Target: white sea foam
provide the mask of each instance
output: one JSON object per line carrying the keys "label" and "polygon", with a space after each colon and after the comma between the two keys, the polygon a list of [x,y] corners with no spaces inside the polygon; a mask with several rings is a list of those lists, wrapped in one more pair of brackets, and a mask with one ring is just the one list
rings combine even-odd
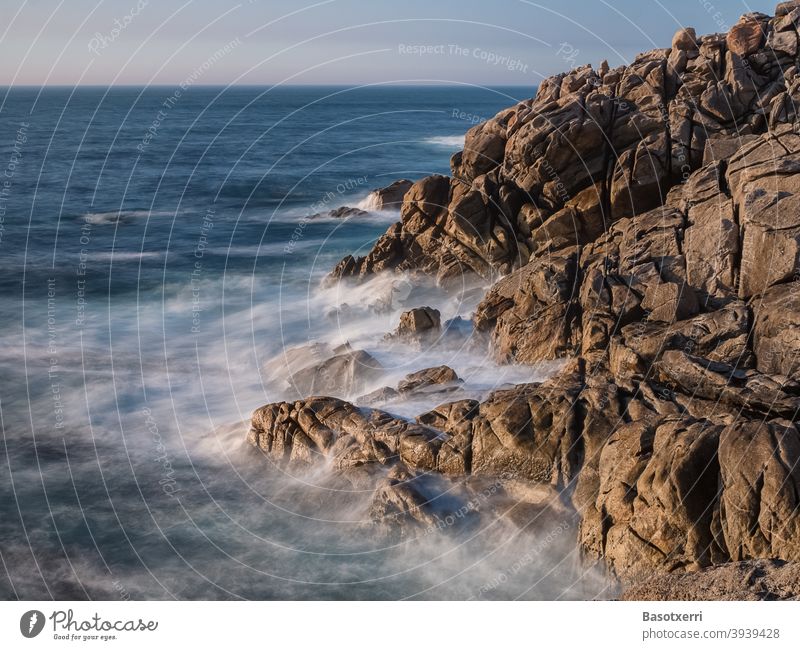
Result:
{"label": "white sea foam", "polygon": [[[430,534],[396,543],[376,540],[369,523],[373,485],[356,489],[337,478],[324,464],[309,474],[295,474],[274,464],[244,442],[251,410],[290,395],[288,386],[276,387],[289,370],[315,360],[301,347],[313,340],[326,349],[346,341],[373,354],[387,370],[374,385],[392,385],[409,372],[446,362],[464,379],[465,394],[478,397],[503,384],[544,379],[556,366],[530,367],[496,366],[481,346],[471,347],[472,335],[434,342],[421,348],[384,341],[406,308],[427,305],[440,309],[443,321],[456,316],[469,319],[484,287],[466,287],[452,293],[410,276],[380,275],[360,284],[343,283],[319,289],[319,277],[296,278],[277,287],[275,278],[242,275],[208,276],[196,285],[200,300],[198,332],[193,332],[191,285],[165,285],[163,300],[91,302],[93,319],[87,318],[79,336],[66,316],[72,308],[70,295],[56,309],[58,370],[54,380],[47,375],[50,359],[46,337],[36,342],[28,331],[27,366],[17,363],[8,384],[27,386],[35,397],[30,411],[4,399],[4,407],[26,417],[5,419],[6,432],[18,432],[36,421],[36,462],[14,475],[18,485],[37,485],[40,469],[54,489],[49,509],[56,521],[73,521],[76,489],[87,503],[91,491],[108,490],[113,509],[102,499],[92,505],[90,523],[108,540],[121,523],[135,535],[130,545],[121,535],[114,548],[114,583],[98,563],[76,559],[71,570],[56,559],[45,559],[47,576],[79,597],[84,587],[94,597],[116,598],[120,585],[134,598],[182,597],[311,598],[586,598],[614,596],[601,572],[583,565],[575,539],[577,523],[566,514],[561,520],[539,521],[534,513],[527,528],[490,513],[478,528]],[[400,417],[412,417],[449,398],[441,395],[424,395],[385,406]],[[57,381],[66,414],[63,429],[53,429],[52,382]],[[45,596],[32,577],[14,573],[15,584],[27,597]],[[23,350],[21,334],[7,332],[0,341],[4,350]],[[52,521],[45,515],[28,529],[33,536],[44,535]],[[3,548],[7,563],[24,557],[25,545]],[[433,494],[450,488],[431,475]],[[30,377],[40,378],[46,385],[32,384]]]}
{"label": "white sea foam", "polygon": [[85,222],[95,225],[112,224],[116,222],[125,222],[156,217],[162,217],[175,216],[176,212],[164,211],[138,210],[120,210],[116,211],[89,213],[82,216]]}
{"label": "white sea foam", "polygon": [[436,136],[427,138],[423,141],[428,144],[455,149],[458,150],[463,148],[465,143],[465,139],[464,135],[456,135],[454,136]]}
{"label": "white sea foam", "polygon": [[109,252],[96,252],[91,254],[89,259],[99,261],[116,261],[120,262],[129,261],[133,261],[149,259],[157,259],[162,257],[162,253],[155,251],[134,252],[128,251],[113,251]]}

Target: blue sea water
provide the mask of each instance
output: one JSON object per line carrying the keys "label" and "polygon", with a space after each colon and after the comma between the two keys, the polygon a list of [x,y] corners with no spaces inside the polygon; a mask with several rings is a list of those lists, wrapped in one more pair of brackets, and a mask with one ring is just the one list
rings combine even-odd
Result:
{"label": "blue sea water", "polygon": [[[0,90],[0,410],[3,439],[0,449],[0,597],[8,598],[576,598],[597,596],[598,588],[567,549],[519,565],[518,558],[534,545],[528,533],[486,532],[467,539],[446,538],[394,545],[373,545],[363,526],[369,494],[330,489],[324,477],[288,477],[244,444],[248,415],[259,405],[285,397],[287,352],[310,342],[331,346],[345,341],[372,351],[395,376],[447,360],[478,389],[533,378],[531,369],[498,369],[478,355],[444,350],[421,359],[379,345],[399,314],[370,308],[382,292],[397,290],[395,280],[382,279],[347,293],[320,289],[320,280],[344,254],[366,251],[398,215],[383,213],[345,219],[307,217],[339,206],[359,204],[370,191],[396,180],[446,172],[470,125],[534,93],[533,88],[373,87],[193,88],[17,88]],[[475,298],[442,295],[440,306],[447,315],[468,318]]]}

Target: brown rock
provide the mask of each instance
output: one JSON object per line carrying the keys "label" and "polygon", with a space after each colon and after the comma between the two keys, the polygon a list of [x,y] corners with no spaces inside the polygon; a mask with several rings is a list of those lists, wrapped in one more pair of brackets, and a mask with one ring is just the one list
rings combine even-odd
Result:
{"label": "brown rock", "polygon": [[655,364],[655,373],[659,379],[671,387],[692,396],[720,402],[758,413],[771,414],[783,414],[790,417],[800,409],[800,385],[784,377],[764,375],[755,370],[740,370],[729,364],[711,361],[694,356],[678,350],[664,352],[660,361]]}
{"label": "brown rock", "polygon": [[777,52],[786,54],[792,57],[796,56],[798,49],[798,40],[796,32],[792,31],[776,31],[771,33],[767,40],[766,47]]}
{"label": "brown rock", "polygon": [[569,249],[535,260],[496,283],[477,308],[473,318],[475,329],[479,332],[490,332],[494,356],[500,360],[530,363],[562,357],[576,348],[575,329],[577,288],[576,263],[577,250]]}
{"label": "brown rock", "polygon": [[684,245],[687,269],[688,284],[696,290],[702,303],[707,305],[726,300],[735,293],[740,249],[739,233],[732,202],[727,196],[721,194],[715,198],[690,208],[688,212],[689,225],[686,230]]}
{"label": "brown rock", "polygon": [[390,337],[412,341],[418,341],[438,335],[441,329],[440,312],[434,308],[428,307],[419,307],[405,312],[401,314],[399,325],[397,329]]}
{"label": "brown rock", "polygon": [[653,283],[648,286],[641,304],[643,308],[650,312],[648,318],[655,321],[673,322],[686,319],[698,311],[697,299],[692,288],[686,284],[682,285],[670,282]]}
{"label": "brown rock", "polygon": [[417,421],[421,424],[446,432],[449,436],[441,446],[437,460],[437,469],[444,474],[454,476],[459,476],[471,474],[472,448],[472,421],[478,413],[479,403],[474,400],[461,400],[441,405],[432,410],[417,417]]}
{"label": "brown rock", "polygon": [[800,7],[800,0],[790,0],[788,1],[777,3],[774,13],[775,17],[781,17],[785,16],[789,14]]}
{"label": "brown rock", "polygon": [[787,560],[800,560],[800,435],[796,427],[789,421],[753,421],[735,423],[726,428],[720,437],[719,459],[721,471],[722,494],[720,508],[720,527],[732,560],[769,557]]}
{"label": "brown rock", "polygon": [[365,206],[368,210],[382,211],[383,210],[399,210],[402,206],[406,194],[413,184],[411,180],[402,179],[394,181],[391,185],[374,190],[366,197]]}
{"label": "brown rock", "polygon": [[359,394],[383,373],[383,368],[377,360],[364,350],[355,350],[334,356],[319,364],[294,372],[289,379],[291,385],[301,396],[327,394],[344,395]]}
{"label": "brown rock", "polygon": [[637,575],[650,574],[653,570],[670,571],[680,567],[706,567],[718,552],[711,530],[717,484],[716,451],[721,428],[703,421],[681,418],[668,418],[659,424],[636,422],[623,426],[610,437],[603,450],[600,462],[600,485],[596,510],[606,513],[604,543],[606,560],[619,575],[631,582]]}
{"label": "brown rock", "polygon": [[754,301],[755,321],[753,347],[757,360],[757,368],[766,373],[794,376],[800,367],[800,282],[793,282],[771,288]]}
{"label": "brown rock", "polygon": [[774,560],[754,560],[752,561],[728,563],[693,572],[668,574],[651,576],[627,589],[621,596],[621,600],[634,601],[764,601],[800,599],[800,565]]}
{"label": "brown rock", "polygon": [[362,406],[379,406],[391,401],[392,401],[400,396],[399,392],[395,389],[391,387],[382,387],[359,397],[355,400],[355,404]]}
{"label": "brown rock", "polygon": [[418,371],[407,375],[398,385],[398,389],[400,393],[408,393],[414,391],[420,391],[431,388],[434,388],[436,392],[444,390],[454,390],[461,381],[455,371],[449,367],[443,365]]}
{"label": "brown rock", "polygon": [[729,159],[740,149],[744,146],[753,142],[759,138],[755,135],[748,135],[744,134],[731,136],[717,135],[706,140],[703,158],[703,165]]}
{"label": "brown rock", "polygon": [[632,355],[627,371],[618,368],[615,372],[616,376],[626,379],[633,374],[643,376],[652,372],[654,363],[660,360],[666,351],[677,350],[741,368],[752,366],[752,354],[748,347],[750,324],[749,310],[743,302],[734,301],[716,311],[698,315],[690,319],[670,324],[647,322],[632,323],[622,328],[619,335],[615,337],[611,352],[612,357],[623,354],[623,350]]}
{"label": "brown rock", "polygon": [[690,27],[686,27],[678,30],[674,35],[672,41],[672,48],[685,51],[696,51],[698,48],[696,32],[694,28]]}
{"label": "brown rock", "polygon": [[726,40],[727,45],[730,51],[740,56],[747,56],[754,53],[760,48],[764,38],[764,33],[761,25],[758,21],[742,17],[744,18],[729,30]]}
{"label": "brown rock", "polygon": [[577,438],[580,434],[577,426],[578,416],[573,407],[580,387],[567,380],[564,384],[520,385],[513,389],[497,391],[481,404],[477,415],[472,421],[472,473],[480,475],[520,478],[563,486],[577,473],[580,453],[577,444]]}
{"label": "brown rock", "polygon": [[773,285],[793,278],[800,270],[800,194],[787,195],[783,193],[759,188],[746,194],[740,207],[740,222],[744,233],[742,245],[740,296],[747,297],[761,293]]}

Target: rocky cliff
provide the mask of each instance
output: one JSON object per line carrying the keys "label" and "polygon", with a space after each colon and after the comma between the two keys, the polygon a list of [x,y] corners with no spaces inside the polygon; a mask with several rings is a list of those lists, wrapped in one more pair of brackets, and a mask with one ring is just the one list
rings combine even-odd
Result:
{"label": "rocky cliff", "polygon": [[[800,140],[798,52],[800,1],[780,3],[773,16],[745,14],[728,33],[697,36],[690,27],[676,32],[670,48],[648,51],[623,68],[585,66],[544,80],[534,96],[468,131],[464,150],[452,157],[452,177],[432,176],[415,182],[404,196],[400,218],[364,257],[342,259],[329,280],[354,282],[379,272],[410,271],[435,275],[443,286],[471,275],[495,282],[476,310],[472,324],[498,361],[525,364],[568,358],[566,369],[547,381],[497,391],[481,402],[457,398],[409,421],[323,396],[263,407],[254,413],[249,440],[276,462],[304,466],[325,458],[356,483],[392,467],[376,495],[376,519],[419,523],[439,519],[415,489],[414,477],[435,471],[463,482],[491,477],[549,487],[553,492],[535,492],[535,507],[570,507],[580,520],[579,541],[588,556],[599,558],[625,583],[739,562],[763,560],[760,571],[779,566],[794,582],[778,590],[782,597],[800,594],[797,572],[782,565],[800,560],[800,385],[795,379],[800,361]],[[664,593],[692,593],[676,577]],[[715,588],[745,571],[731,567]]]}

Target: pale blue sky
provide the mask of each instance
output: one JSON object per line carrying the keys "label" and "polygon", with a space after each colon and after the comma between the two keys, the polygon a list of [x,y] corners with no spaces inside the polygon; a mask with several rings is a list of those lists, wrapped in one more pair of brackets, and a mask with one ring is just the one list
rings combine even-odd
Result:
{"label": "pale blue sky", "polygon": [[[0,84],[177,84],[189,79],[198,84],[250,83],[353,84],[380,82],[462,82],[486,85],[536,85],[543,77],[576,65],[608,59],[612,66],[629,61],[638,51],[667,46],[678,25],[693,25],[699,33],[723,31],[747,11],[773,12],[776,2],[731,0],[402,0],[386,2],[359,0],[242,0],[238,2],[195,0],[3,0],[4,19],[0,29]],[[431,49],[421,55],[410,53],[415,45]]]}

